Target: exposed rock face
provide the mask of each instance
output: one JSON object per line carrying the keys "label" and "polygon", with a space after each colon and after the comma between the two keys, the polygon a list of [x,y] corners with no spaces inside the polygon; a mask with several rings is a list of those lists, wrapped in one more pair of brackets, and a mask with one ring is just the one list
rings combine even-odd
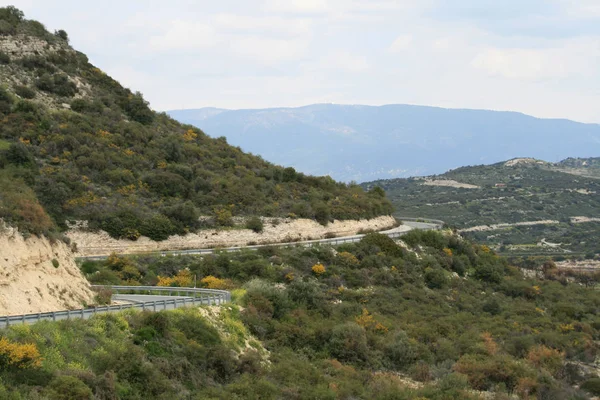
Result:
{"label": "exposed rock face", "polygon": [[26,239],[14,228],[3,228],[0,232],[0,315],[9,315],[55,311],[79,308],[94,302],[94,296],[89,284],[76,265],[72,250],[64,243],[59,241],[52,243],[46,238],[31,237]]}
{"label": "exposed rock face", "polygon": [[107,255],[113,252],[124,254],[168,250],[177,250],[222,247],[244,246],[252,244],[263,244],[318,239],[332,236],[337,237],[357,234],[361,229],[365,230],[370,229],[377,231],[393,227],[396,221],[392,216],[383,216],[368,220],[355,220],[335,221],[324,226],[311,219],[279,219],[279,223],[275,225],[266,219],[263,233],[255,233],[248,229],[220,230],[204,230],[182,236],[172,236],[165,241],[157,242],[142,236],[137,241],[112,239],[105,231],[91,232],[77,228],[70,230],[66,235],[76,244],[80,255],[84,256]]}
{"label": "exposed rock face", "polygon": [[54,43],[52,44],[45,40],[30,36],[21,35],[17,36],[0,36],[0,50],[13,58],[21,58],[27,56],[40,55],[58,51],[58,50],[73,51],[73,50],[58,43]]}

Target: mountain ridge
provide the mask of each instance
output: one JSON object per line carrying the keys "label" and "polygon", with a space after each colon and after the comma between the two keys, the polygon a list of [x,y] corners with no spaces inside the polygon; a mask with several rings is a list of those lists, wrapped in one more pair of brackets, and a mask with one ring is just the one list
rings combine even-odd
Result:
{"label": "mountain ridge", "polygon": [[[309,173],[327,174],[343,181],[367,181],[376,179],[437,174],[467,164],[493,163],[526,154],[533,157],[558,161],[570,156],[589,157],[600,153],[600,125],[573,121],[568,119],[543,119],[512,111],[496,111],[469,109],[453,109],[415,105],[394,104],[381,106],[322,104],[298,107],[230,110],[219,109],[219,114],[210,115],[202,114],[207,109],[167,111],[174,118],[201,128],[211,136],[225,137],[233,144],[273,162],[285,160],[297,169]],[[201,112],[201,119],[194,116]]]}

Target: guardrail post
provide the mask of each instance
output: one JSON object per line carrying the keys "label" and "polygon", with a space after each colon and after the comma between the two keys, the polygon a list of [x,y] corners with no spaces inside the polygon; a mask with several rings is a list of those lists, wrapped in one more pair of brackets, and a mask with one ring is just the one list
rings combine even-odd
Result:
{"label": "guardrail post", "polygon": [[55,321],[56,321],[56,312],[52,312],[52,320]]}
{"label": "guardrail post", "polygon": [[25,324],[25,315],[22,315],[22,323]]}
{"label": "guardrail post", "polygon": [[165,300],[167,299],[163,300],[163,309],[166,310],[167,310],[167,300]]}
{"label": "guardrail post", "polygon": [[142,303],[142,310],[145,311],[145,303]]}
{"label": "guardrail post", "polygon": [[10,326],[10,322],[8,321],[10,321],[8,315],[6,318],[5,316],[5,321],[6,327],[9,327]]}
{"label": "guardrail post", "polygon": [[153,304],[153,311],[156,312],[157,311],[156,308],[156,301],[154,301]]}
{"label": "guardrail post", "polygon": [[[86,319],[84,317],[84,309],[81,309],[80,311],[80,315],[82,319]],[[95,311],[95,308],[94,309]]]}

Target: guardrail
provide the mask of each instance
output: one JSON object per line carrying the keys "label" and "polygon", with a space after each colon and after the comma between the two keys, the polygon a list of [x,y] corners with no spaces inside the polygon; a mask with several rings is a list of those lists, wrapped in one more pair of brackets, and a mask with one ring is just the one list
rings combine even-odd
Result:
{"label": "guardrail", "polygon": [[[223,248],[195,249],[146,252],[132,253],[127,255],[137,256],[144,255],[158,255],[162,256],[173,255],[196,255],[211,254],[218,251],[230,252],[241,251],[242,249],[255,250],[265,247],[303,246],[308,247],[321,244],[340,245],[338,244],[358,242],[366,235],[360,234],[344,237],[291,242],[266,244]],[[402,220],[429,223],[436,225],[435,229],[439,229],[444,223],[444,221],[420,218],[402,218]],[[410,231],[394,231],[395,227],[387,231],[382,231],[377,233],[386,235],[392,238],[397,238],[409,232]],[[76,258],[83,260],[103,260],[109,256],[104,256],[84,256]],[[92,247],[87,249],[94,249]]]}
{"label": "guardrail", "polygon": [[[0,316],[0,327],[6,327],[19,324],[31,324],[42,321],[54,321],[68,319],[87,319],[95,315],[114,312],[118,312],[129,309],[136,309],[154,311],[169,310],[192,305],[218,305],[230,302],[231,298],[230,292],[222,290],[191,288],[167,287],[141,286],[92,286],[93,289],[111,289],[116,294],[122,293],[150,295],[154,293],[166,293],[174,298],[147,301],[125,304],[51,312],[37,313],[8,316]],[[182,292],[187,297],[182,297]]]}
{"label": "guardrail", "polygon": [[440,226],[440,227],[444,225],[445,223],[444,221],[435,219],[419,217],[395,217],[399,220],[402,221],[406,221],[419,222],[435,224]]}

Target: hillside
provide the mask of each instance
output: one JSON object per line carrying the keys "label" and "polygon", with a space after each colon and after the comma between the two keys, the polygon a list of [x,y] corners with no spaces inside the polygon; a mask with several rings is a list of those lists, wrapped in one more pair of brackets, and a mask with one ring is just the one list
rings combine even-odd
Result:
{"label": "hillside", "polygon": [[557,170],[577,175],[596,178],[600,178],[600,156],[595,158],[568,158],[554,165]]}
{"label": "hillside", "polygon": [[375,181],[363,184],[364,188],[382,187],[396,206],[398,215],[437,218],[458,229],[466,236],[485,243],[508,254],[532,254],[543,253],[559,255],[567,255],[574,252],[580,255],[600,254],[600,214],[600,179],[582,176],[580,172],[581,166],[568,160],[557,163],[550,163],[533,159],[514,159],[501,163],[457,168],[440,175],[426,177]]}
{"label": "hillside", "polygon": [[584,157],[597,156],[600,152],[600,125],[579,123],[566,120],[539,119],[519,113],[478,110],[445,109],[432,107],[401,105],[370,106],[352,105],[317,104],[303,107],[247,110],[228,110],[209,108],[194,110],[176,110],[168,113],[177,120],[197,126],[213,137],[226,137],[229,142],[273,162],[288,164],[302,172],[321,175],[327,174],[335,179],[360,182],[382,179],[438,174],[465,165],[488,164],[526,155],[541,159],[553,161],[575,156]]}
{"label": "hillside", "polygon": [[140,93],[125,88],[88,61],[87,57],[69,46],[66,31],[49,33],[40,22],[25,19],[19,10],[9,7],[0,9],[0,141],[0,217],[25,233],[46,233],[66,229],[67,221],[86,220],[90,229],[102,228],[115,238],[137,239],[141,235],[157,240],[202,228],[199,215],[212,216],[203,226],[229,226],[234,215],[251,215],[312,218],[324,224],[334,219],[344,220],[374,217],[391,213],[391,205],[381,192],[366,193],[358,186],[338,183],[327,177],[314,177],[272,164],[229,145],[225,139],[211,139],[198,128],[182,125],[166,115],[153,112]]}
{"label": "hillside", "polygon": [[0,352],[27,346],[29,358],[20,356],[0,370],[0,398],[101,399],[390,399],[402,400],[587,399],[599,392],[598,363],[600,332],[600,291],[576,283],[547,263],[539,278],[528,277],[486,248],[447,233],[412,231],[398,244],[383,235],[369,234],[361,242],[339,246],[274,248],[199,256],[111,258],[104,261],[83,263],[82,268],[94,283],[135,283],[190,286],[196,274],[201,286],[232,289],[234,303],[221,308],[206,307],[154,313],[148,311],[96,316],[87,321],[76,320],[37,324],[25,330],[18,326],[4,331]]}

